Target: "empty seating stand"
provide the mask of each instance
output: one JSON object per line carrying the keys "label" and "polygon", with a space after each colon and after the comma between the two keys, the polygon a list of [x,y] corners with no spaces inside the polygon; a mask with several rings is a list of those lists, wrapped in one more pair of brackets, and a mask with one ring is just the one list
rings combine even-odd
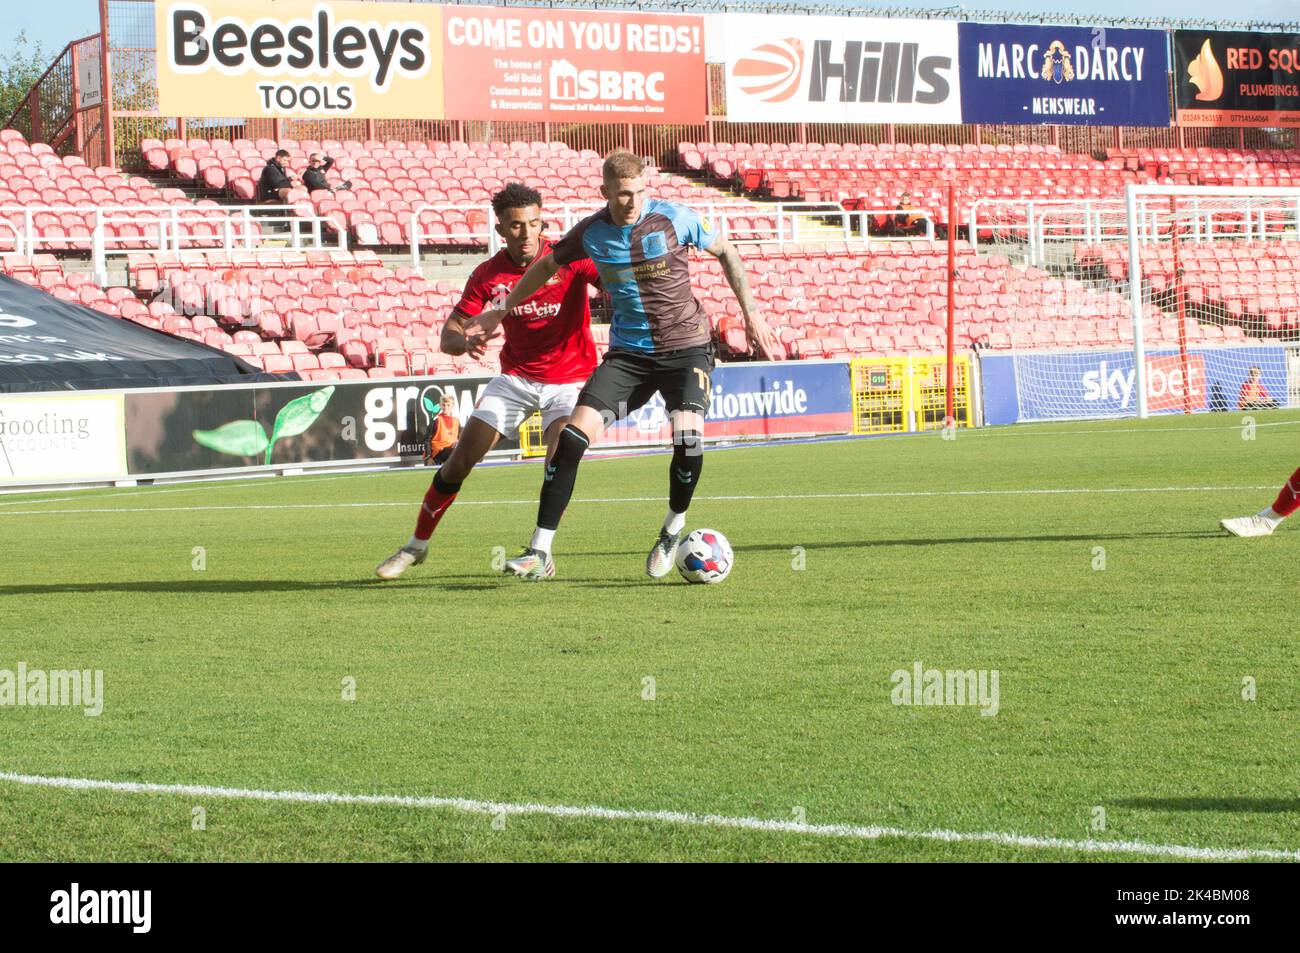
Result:
{"label": "empty seating stand", "polygon": [[[436,141],[237,140],[148,140],[142,142],[143,157],[151,168],[228,191],[235,198],[253,202],[258,178],[267,160],[280,148],[290,151],[290,170],[299,177],[311,152],[331,155],[336,163],[327,176],[333,184],[351,180],[351,191],[309,193],[299,190],[290,196],[290,204],[303,213],[327,217],[337,231],[348,231],[355,243],[367,246],[401,246],[409,244],[411,216],[422,205],[443,206],[420,213],[421,231],[429,236],[423,244],[463,247],[482,247],[490,226],[485,208],[492,195],[510,181],[519,181],[539,191],[548,209],[567,203],[587,203],[593,210],[604,201],[599,195],[601,157],[594,150],[577,150],[558,142],[449,143]],[[688,178],[651,171],[649,185],[654,195],[671,200],[711,201],[728,198],[716,189],[702,188]]]}

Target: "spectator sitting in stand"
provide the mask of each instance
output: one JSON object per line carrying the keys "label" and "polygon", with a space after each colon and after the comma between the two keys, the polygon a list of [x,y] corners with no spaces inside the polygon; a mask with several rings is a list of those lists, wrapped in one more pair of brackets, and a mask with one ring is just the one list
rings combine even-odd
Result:
{"label": "spectator sitting in stand", "polygon": [[312,153],[309,157],[307,170],[303,174],[302,179],[305,186],[309,191],[316,191],[320,190],[332,192],[350,190],[352,186],[351,180],[346,180],[336,187],[330,186],[325,175],[333,165],[334,161],[332,157],[326,156],[322,159],[319,153]]}
{"label": "spectator sitting in stand", "polygon": [[258,199],[263,202],[278,202],[287,204],[289,192],[293,189],[295,180],[286,169],[290,153],[282,148],[276,152],[273,158],[269,159],[262,171],[258,187]]}
{"label": "spectator sitting in stand", "polygon": [[923,215],[913,213],[909,210],[921,211],[914,202],[910,193],[903,193],[898,204],[899,211],[894,217],[892,234],[914,236],[926,234],[925,220]]}

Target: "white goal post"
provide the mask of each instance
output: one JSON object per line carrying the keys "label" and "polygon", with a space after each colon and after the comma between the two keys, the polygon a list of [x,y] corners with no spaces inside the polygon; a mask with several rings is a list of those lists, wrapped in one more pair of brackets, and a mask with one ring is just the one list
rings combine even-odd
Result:
{"label": "white goal post", "polygon": [[[1285,188],[1130,184],[1126,189],[1129,294],[1133,320],[1136,416],[1149,417],[1151,371],[1146,358],[1145,309],[1153,302],[1172,304],[1179,321],[1208,319],[1210,326],[1241,328],[1253,340],[1275,342],[1300,339],[1300,296],[1296,284],[1300,271],[1300,229],[1300,188]],[[1239,370],[1243,387],[1257,371],[1261,379],[1261,409],[1271,402],[1287,407],[1293,358],[1284,348],[1280,358],[1287,385],[1281,394],[1272,392],[1262,381],[1263,368],[1245,357]],[[1264,311],[1264,301],[1295,299],[1288,307]],[[1183,367],[1187,366],[1187,343],[1184,337],[1179,349]],[[1233,274],[1244,280],[1229,283],[1218,278]],[[1232,301],[1260,302],[1234,308]],[[1240,388],[1234,406],[1244,402]],[[1226,293],[1236,287],[1239,297]],[[1292,294],[1276,294],[1286,288]]]}
{"label": "white goal post", "polygon": [[1300,407],[1300,188],[1207,187],[1129,185],[1125,196],[1021,200],[980,200],[971,204],[966,225],[984,277],[979,283],[958,281],[959,320],[979,353],[985,386],[985,415],[990,423],[1129,417],[1162,414]]}

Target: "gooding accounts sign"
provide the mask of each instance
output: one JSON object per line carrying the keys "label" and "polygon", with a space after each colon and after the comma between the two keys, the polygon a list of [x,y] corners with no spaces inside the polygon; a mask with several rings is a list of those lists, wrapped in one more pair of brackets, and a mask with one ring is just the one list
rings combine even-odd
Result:
{"label": "gooding accounts sign", "polygon": [[1167,73],[1168,60],[1165,34],[1161,31],[1078,27],[1051,27],[963,23],[959,25],[962,115],[965,123],[1168,126],[1170,119]]}
{"label": "gooding accounts sign", "polygon": [[704,19],[699,16],[565,10],[450,6],[444,10],[444,42],[448,118],[573,122],[700,123],[705,111]]}
{"label": "gooding accounts sign", "polygon": [[1177,31],[1173,33],[1175,56],[1174,83],[1178,122],[1191,126],[1300,127],[1300,36],[1294,34],[1235,32]]}
{"label": "gooding accounts sign", "polygon": [[77,395],[0,396],[0,484],[43,481],[113,479],[126,474],[123,417],[123,399],[121,394]]}
{"label": "gooding accounts sign", "polygon": [[328,118],[352,116],[367,118],[441,118],[444,110],[441,53],[441,7],[429,4],[338,2],[232,0],[156,0],[155,9],[159,111],[164,115],[212,117],[245,116]]}
{"label": "gooding accounts sign", "polygon": [[767,121],[958,124],[962,123],[957,23],[951,22],[867,18],[733,15],[725,18],[727,117],[733,121]]}

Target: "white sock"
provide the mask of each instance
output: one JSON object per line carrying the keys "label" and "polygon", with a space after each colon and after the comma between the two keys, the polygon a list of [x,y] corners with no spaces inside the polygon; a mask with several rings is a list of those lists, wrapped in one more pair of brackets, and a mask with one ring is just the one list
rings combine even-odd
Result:
{"label": "white sock", "polygon": [[669,509],[665,518],[663,526],[664,530],[671,535],[675,535],[680,533],[684,527],[685,523],[685,513],[676,513]]}
{"label": "white sock", "polygon": [[421,540],[414,536],[413,535],[403,549],[423,551],[427,550],[429,544],[429,540]]}
{"label": "white sock", "polygon": [[1275,528],[1285,519],[1285,516],[1278,514],[1271,506],[1257,514],[1259,517]]}
{"label": "white sock", "polygon": [[549,554],[551,553],[551,549],[556,530],[546,529],[537,526],[530,542],[530,548]]}

